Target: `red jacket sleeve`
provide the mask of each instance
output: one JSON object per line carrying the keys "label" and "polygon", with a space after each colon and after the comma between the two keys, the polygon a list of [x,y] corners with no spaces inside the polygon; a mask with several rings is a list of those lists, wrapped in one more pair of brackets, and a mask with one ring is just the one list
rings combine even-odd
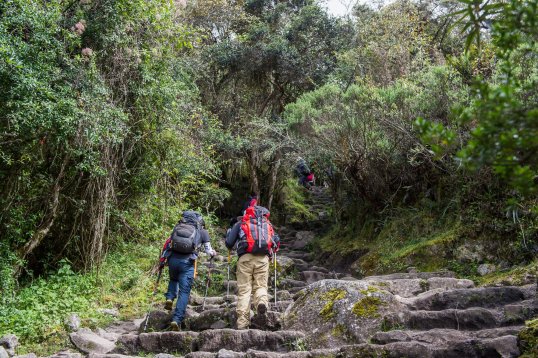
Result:
{"label": "red jacket sleeve", "polygon": [[171,237],[169,237],[165,242],[162,249],[160,260],[161,263],[164,263],[168,257],[170,248],[169,245],[171,241]]}

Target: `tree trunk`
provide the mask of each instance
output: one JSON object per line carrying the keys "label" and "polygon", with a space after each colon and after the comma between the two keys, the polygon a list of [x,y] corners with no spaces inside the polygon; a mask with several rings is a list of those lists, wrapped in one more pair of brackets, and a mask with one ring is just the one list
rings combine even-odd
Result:
{"label": "tree trunk", "polygon": [[251,178],[251,187],[252,191],[256,194],[258,198],[258,202],[261,202],[261,197],[259,179],[257,173],[257,150],[253,149],[250,156]]}
{"label": "tree trunk", "polygon": [[275,159],[273,163],[273,166],[271,170],[269,189],[268,193],[269,197],[267,205],[267,210],[271,210],[272,203],[274,198],[274,193],[277,181],[279,169],[281,164],[281,155],[280,151],[277,151],[275,155]]}
{"label": "tree trunk", "polygon": [[[53,185],[48,206],[48,211],[45,215],[42,222],[30,239],[19,252],[20,262],[22,263],[41,243],[48,234],[56,219],[58,214],[59,202],[59,196],[61,188],[61,182],[64,176],[66,167],[69,161],[68,155],[66,155],[61,165],[59,173]],[[19,275],[22,267],[21,264],[15,268],[16,276]]]}

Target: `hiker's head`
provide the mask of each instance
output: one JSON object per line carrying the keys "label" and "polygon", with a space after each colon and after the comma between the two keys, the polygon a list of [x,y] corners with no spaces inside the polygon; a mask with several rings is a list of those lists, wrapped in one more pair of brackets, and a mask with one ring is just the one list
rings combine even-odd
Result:
{"label": "hiker's head", "polygon": [[203,217],[199,212],[193,211],[188,210],[183,212],[182,217],[180,221],[189,224],[195,225],[201,227],[203,227],[205,224]]}

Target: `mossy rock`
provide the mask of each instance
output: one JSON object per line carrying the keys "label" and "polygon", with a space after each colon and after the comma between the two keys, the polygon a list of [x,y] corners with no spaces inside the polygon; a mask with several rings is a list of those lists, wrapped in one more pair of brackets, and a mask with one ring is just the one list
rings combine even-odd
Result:
{"label": "mossy rock", "polygon": [[[305,289],[303,296],[296,300],[286,312],[283,328],[287,330],[296,330],[305,332],[308,345],[312,348],[332,348],[348,344],[366,343],[377,331],[381,330],[384,317],[388,316],[393,317],[405,309],[399,301],[391,293],[373,285],[366,281],[323,280],[312,284]],[[321,345],[320,337],[326,337],[326,344]]]}
{"label": "mossy rock", "polygon": [[522,354],[521,357],[524,358],[529,358],[538,357],[538,318],[526,322],[526,327],[520,332],[518,336],[519,340],[519,346]]}

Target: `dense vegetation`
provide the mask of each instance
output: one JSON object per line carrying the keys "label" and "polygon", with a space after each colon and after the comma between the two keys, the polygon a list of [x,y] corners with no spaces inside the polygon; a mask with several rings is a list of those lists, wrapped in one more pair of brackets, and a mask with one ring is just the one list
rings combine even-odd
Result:
{"label": "dense vegetation", "polygon": [[[357,5],[348,17],[333,18],[314,0],[175,1],[111,0],[50,1],[6,0],[0,3],[0,154],[0,332],[16,332],[27,343],[56,339],[63,328],[63,312],[85,312],[84,319],[96,326],[106,319],[96,311],[98,306],[119,306],[124,316],[140,314],[149,300],[150,270],[159,244],[184,208],[200,209],[214,231],[219,216],[236,215],[238,203],[252,190],[282,221],[289,210],[302,216],[302,194],[290,178],[298,154],[310,161],[320,183],[325,182],[333,192],[335,227],[315,246],[322,254],[333,255],[336,264],[360,274],[399,270],[414,264],[423,269],[449,268],[474,277],[478,263],[491,262],[504,269],[502,280],[514,270],[537,269],[532,260],[538,249],[537,191],[538,185],[538,116],[537,1],[432,0],[397,0],[380,6]],[[484,252],[482,256],[459,254],[461,250]],[[101,270],[119,273],[104,278]],[[127,266],[129,275],[118,274]]]}

